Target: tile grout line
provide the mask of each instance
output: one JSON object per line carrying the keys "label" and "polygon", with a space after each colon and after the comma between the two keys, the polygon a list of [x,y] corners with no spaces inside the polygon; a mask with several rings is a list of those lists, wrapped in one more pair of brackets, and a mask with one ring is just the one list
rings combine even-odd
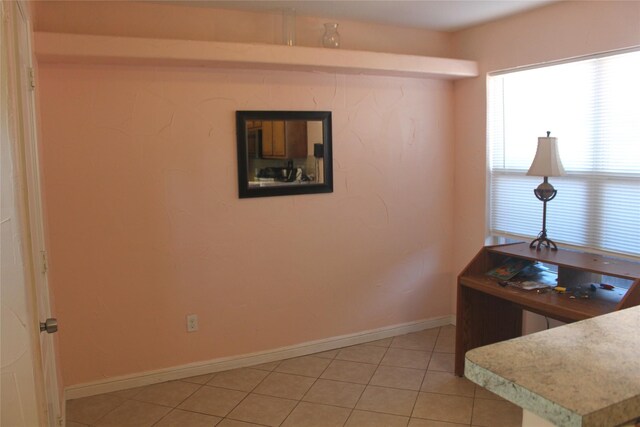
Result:
{"label": "tile grout line", "polygon": [[[196,389],[178,403],[174,406],[172,408],[169,412],[160,418],[159,420],[152,424],[152,426],[156,426],[158,424],[170,414],[176,410],[180,408],[177,408],[183,403],[206,385],[206,383],[204,384],[196,384],[200,386],[196,388]],[[196,383],[189,383],[191,384],[195,384]],[[181,380],[177,380],[175,381],[179,381]],[[207,414],[205,415],[209,415],[211,414]],[[134,398],[131,399],[134,400]]]}
{"label": "tile grout line", "polygon": [[393,336],[388,346],[385,347],[385,350],[373,373],[371,377],[363,389],[350,412],[348,417],[343,425],[344,426],[348,423],[357,407],[357,406],[370,383],[372,378],[376,375],[375,374],[380,366],[380,364],[386,355],[392,343],[393,339]]}
{"label": "tile grout line", "polygon": [[[438,341],[442,332],[442,327],[439,327],[438,334],[437,334],[433,349],[432,348],[430,359],[426,369],[425,374],[421,383],[420,389],[412,410],[412,415],[409,421],[410,423],[412,418],[417,419],[425,419],[423,418],[413,416],[417,402],[418,398],[420,397],[420,393],[428,393],[425,391],[423,391],[424,382],[426,381],[427,375],[429,372],[429,366],[431,365],[433,353],[441,353],[435,351]],[[447,394],[442,393],[438,393],[428,392],[430,393],[443,395],[448,396],[452,396]],[[431,372],[447,372],[445,371],[436,371],[432,370]],[[431,421],[442,422],[438,420],[433,420]],[[474,391],[475,394],[475,388]]]}
{"label": "tile grout line", "polygon": [[[89,424],[89,426],[91,426],[96,425],[99,421],[103,419],[109,414],[117,409],[126,403],[126,402],[131,399],[125,398],[123,398],[122,397],[123,401],[110,410],[108,411],[97,419],[95,422]],[[69,421],[74,421],[72,420],[66,420]]]}
{"label": "tile grout line", "polygon": [[[380,367],[382,362],[384,358],[388,352],[392,347],[393,341],[396,337],[392,337],[390,342],[388,346],[386,346],[385,351],[376,366],[374,372],[365,386],[359,398],[353,408],[349,417],[345,423],[350,419],[354,412],[357,408],[358,403],[361,401],[362,397],[369,386],[371,385],[371,381]],[[388,413],[383,412],[369,411],[370,412],[374,412],[384,414]],[[410,420],[410,415],[407,424],[407,426]],[[395,414],[388,414],[389,415],[397,415]],[[417,394],[416,397],[417,400]],[[415,406],[415,400],[414,403]]]}
{"label": "tile grout line", "polygon": [[429,366],[431,363],[433,354],[437,345],[438,340],[442,331],[442,327],[439,327],[437,336],[433,346],[429,360],[424,374],[415,400],[412,408],[411,413],[408,424],[410,424],[414,414],[416,406],[424,385],[424,383],[427,377],[427,373],[429,372]]}
{"label": "tile grout line", "polygon": [[[218,424],[222,423],[226,419],[245,422],[241,420],[236,420],[232,418],[228,418],[228,415],[232,413],[240,404],[246,400],[257,387],[265,381],[267,377],[269,377],[282,362],[281,359],[276,366],[262,379],[252,388],[247,393],[234,407],[229,410]],[[246,367],[244,368],[238,368],[241,369],[247,369],[252,367]],[[258,423],[253,423],[256,424]]]}
{"label": "tile grout line", "polygon": [[441,328],[439,326],[435,341],[431,349],[429,357],[429,361],[426,367],[418,390],[410,413],[409,418],[407,425],[411,424],[411,419],[416,417],[413,417],[416,405],[422,391],[422,387],[426,378],[427,374],[429,371],[429,366],[430,366],[437,342],[441,332]]}
{"label": "tile grout line", "polygon": [[[472,402],[471,408],[472,412],[471,417],[468,424],[464,424],[468,426],[472,426],[473,412],[476,397],[475,396],[477,388],[478,387],[474,386],[473,391],[473,396],[463,396],[459,395],[436,392],[431,391],[429,392],[423,392],[425,393],[436,394],[444,396],[448,396],[465,397],[470,398]],[[435,345],[432,353],[445,354],[452,354],[451,352],[435,351]],[[442,327],[440,327],[438,335],[436,341],[436,345],[437,347],[437,342],[440,337],[440,333],[442,332]],[[435,421],[439,421],[437,420],[425,418],[416,417],[414,418]],[[426,374],[428,374],[430,370],[426,370],[425,377],[423,380],[423,386],[426,379]],[[446,371],[432,371],[430,372],[434,372],[451,373]],[[455,373],[452,374],[455,376]],[[422,385],[421,388],[422,391]]]}
{"label": "tile grout line", "polygon": [[[323,370],[319,374],[309,388],[302,396],[298,401],[296,404],[289,413],[280,424],[281,427],[300,404],[311,389],[333,362],[336,358],[337,355],[341,349],[342,348],[340,348],[334,357],[329,360],[331,360]],[[302,357],[313,356],[313,354],[312,353],[311,355],[304,356]],[[343,425],[344,427],[344,422]]]}

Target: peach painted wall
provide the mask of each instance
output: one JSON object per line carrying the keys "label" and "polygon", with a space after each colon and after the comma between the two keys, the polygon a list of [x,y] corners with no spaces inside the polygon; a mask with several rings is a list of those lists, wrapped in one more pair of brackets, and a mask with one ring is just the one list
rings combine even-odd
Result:
{"label": "peach painted wall", "polygon": [[[282,11],[277,9],[267,12],[252,12],[180,5],[121,1],[56,1],[38,1],[35,25],[37,31],[158,38],[168,38],[282,44]],[[304,46],[320,47],[324,30],[323,22],[338,22],[342,48],[347,49],[448,57],[450,52],[451,34],[442,32],[361,22],[340,20],[336,21],[331,17],[309,17],[298,15],[296,19],[297,45]]]}
{"label": "peach painted wall", "polygon": [[[455,56],[478,61],[481,75],[494,71],[640,45],[640,1],[563,1],[519,15],[456,33],[453,42]],[[459,272],[484,243],[486,232],[486,78],[458,80],[454,83],[455,103],[455,201],[454,218],[455,230],[454,271]]]}
{"label": "peach painted wall", "polygon": [[[109,67],[41,66],[40,85],[45,195],[49,219],[52,287],[59,300],[61,362],[66,386],[115,376],[249,352],[448,314],[450,273],[452,124],[452,84],[438,81],[296,73]],[[333,194],[241,201],[237,199],[233,113],[237,109],[290,109],[333,110],[336,189]],[[37,2],[35,30],[165,38],[280,43],[281,13],[256,13],[129,2],[54,2]],[[449,56],[450,34],[354,22],[340,22],[344,48]],[[319,46],[324,19],[298,16],[298,45]],[[186,335],[184,315],[196,312],[200,317],[200,332]],[[423,188],[437,175],[438,184]]]}
{"label": "peach painted wall", "polygon": [[[66,386],[122,375],[263,350],[450,314],[450,303],[453,184],[452,82],[443,81],[314,73],[142,67],[40,65],[40,83],[44,180],[49,223],[51,283],[57,303],[62,371]],[[329,194],[239,200],[237,195],[234,111],[244,109],[330,110],[333,114],[335,192]],[[185,314],[198,313],[201,329],[194,334],[185,332]]]}

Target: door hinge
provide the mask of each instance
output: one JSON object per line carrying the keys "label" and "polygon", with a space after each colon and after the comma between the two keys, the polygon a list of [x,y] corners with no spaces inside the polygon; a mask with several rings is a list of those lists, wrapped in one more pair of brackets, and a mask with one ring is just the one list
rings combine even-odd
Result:
{"label": "door hinge", "polygon": [[48,265],[47,252],[45,251],[41,251],[41,255],[42,259],[41,258],[42,266],[42,270],[41,268],[42,274],[43,274],[47,273],[48,269]]}
{"label": "door hinge", "polygon": [[29,79],[30,83],[30,89],[33,90],[34,90],[36,86],[35,77],[35,73],[33,68],[31,66],[28,70]]}

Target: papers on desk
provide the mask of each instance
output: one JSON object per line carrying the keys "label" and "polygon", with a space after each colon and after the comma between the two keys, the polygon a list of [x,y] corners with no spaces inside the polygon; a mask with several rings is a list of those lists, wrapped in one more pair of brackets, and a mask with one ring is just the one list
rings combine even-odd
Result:
{"label": "papers on desk", "polygon": [[[557,286],[557,273],[539,263],[534,263],[521,271],[514,279],[524,284],[527,283],[536,283],[542,285],[539,287],[553,287]],[[530,288],[534,290],[538,288]],[[527,289],[524,286],[523,289]]]}
{"label": "papers on desk", "polygon": [[492,276],[501,280],[508,280],[512,278],[522,271],[527,267],[532,265],[535,263],[532,261],[523,259],[515,258],[508,258],[505,263],[487,272],[488,275]]}
{"label": "papers on desk", "polygon": [[487,274],[501,280],[500,284],[504,286],[508,285],[514,287],[525,290],[532,290],[553,287],[557,286],[557,274],[542,264],[535,262],[526,260],[509,258],[504,264],[488,272]]}

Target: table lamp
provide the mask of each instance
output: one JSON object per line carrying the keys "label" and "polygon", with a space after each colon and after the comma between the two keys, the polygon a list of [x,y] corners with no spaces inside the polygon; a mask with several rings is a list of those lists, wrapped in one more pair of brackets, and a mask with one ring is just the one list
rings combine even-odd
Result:
{"label": "table lamp", "polygon": [[537,149],[535,157],[527,173],[530,176],[539,176],[544,177],[543,181],[534,191],[535,196],[543,203],[543,217],[542,230],[536,239],[531,242],[530,247],[539,250],[544,246],[553,250],[557,250],[557,245],[547,237],[546,222],[546,203],[556,197],[557,191],[548,181],[548,177],[553,176],[561,176],[566,174],[558,153],[557,142],[557,138],[550,136],[550,132],[547,132],[547,137],[539,137]]}

